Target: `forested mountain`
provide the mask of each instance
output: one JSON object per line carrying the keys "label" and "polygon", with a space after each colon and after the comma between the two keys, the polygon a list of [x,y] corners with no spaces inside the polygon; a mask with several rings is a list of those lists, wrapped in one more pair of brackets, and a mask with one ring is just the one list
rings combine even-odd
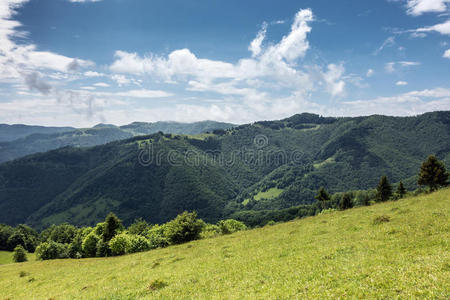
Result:
{"label": "forested mountain", "polygon": [[[67,127],[43,127],[20,125],[0,125],[0,162],[8,161],[34,153],[47,151],[67,146],[83,147],[99,145],[118,140],[129,138],[134,136],[151,134],[161,131],[166,133],[183,134],[198,134],[219,129],[228,129],[234,126],[232,124],[209,121],[191,123],[165,122],[146,123],[144,122],[136,122],[126,125],[120,127],[107,124],[99,124],[91,128],[82,129],[78,129]],[[8,141],[2,143],[2,139]]]}
{"label": "forested mountain", "polygon": [[7,142],[23,138],[32,134],[48,134],[65,132],[72,131],[76,128],[70,127],[54,127],[36,126],[32,126],[20,124],[15,124],[11,125],[5,124],[0,124],[0,142]]}
{"label": "forested mountain", "polygon": [[429,113],[415,117],[398,117],[374,116],[351,118],[325,118],[311,114],[302,114],[278,121],[264,121],[197,136],[188,136],[157,133],[128,139],[90,148],[68,147],[30,156],[0,165],[0,223],[16,224],[25,222],[37,227],[66,222],[81,225],[89,225],[99,221],[111,210],[127,223],[140,216],[154,223],[170,220],[184,210],[196,210],[200,217],[208,221],[215,221],[225,217],[284,209],[313,202],[318,188],[322,186],[332,192],[374,188],[383,174],[393,183],[402,180],[409,189],[416,188],[416,178],[421,162],[430,154],[435,154],[449,166],[450,160],[450,111]]}

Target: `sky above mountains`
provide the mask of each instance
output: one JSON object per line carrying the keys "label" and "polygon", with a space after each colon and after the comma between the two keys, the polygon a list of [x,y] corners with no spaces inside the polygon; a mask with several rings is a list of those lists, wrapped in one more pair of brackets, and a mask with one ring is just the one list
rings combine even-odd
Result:
{"label": "sky above mountains", "polygon": [[141,121],[173,120],[190,122],[209,119],[237,123],[268,119],[278,119],[302,112],[311,112],[329,116],[349,116],[374,114],[413,115],[436,110],[450,110],[450,0],[358,0],[328,1],[324,0],[284,1],[152,0],[1,0],[0,5],[0,123],[18,123],[48,125],[90,126],[99,122],[119,124]]}

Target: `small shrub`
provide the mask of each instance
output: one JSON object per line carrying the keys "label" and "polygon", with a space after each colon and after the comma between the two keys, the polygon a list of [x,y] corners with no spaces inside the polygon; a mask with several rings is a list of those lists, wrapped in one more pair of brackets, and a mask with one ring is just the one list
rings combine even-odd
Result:
{"label": "small shrub", "polygon": [[100,238],[94,233],[96,232],[91,232],[85,237],[82,243],[82,250],[85,256],[88,257],[94,257],[96,256],[97,248],[97,244]]}
{"label": "small shrub", "polygon": [[327,208],[329,209],[325,209],[320,212],[319,215],[329,214],[337,211],[337,209],[331,208]]}
{"label": "small shrub", "polygon": [[276,222],[272,220],[271,220],[267,222],[266,225],[267,226],[272,226],[276,224]]}
{"label": "small shrub", "polygon": [[179,244],[195,240],[200,238],[200,234],[203,228],[205,223],[201,220],[197,218],[197,213],[195,212],[190,213],[184,212],[179,215],[173,220],[165,224],[165,234],[171,244]]}
{"label": "small shrub", "polygon": [[27,261],[26,251],[22,245],[19,245],[14,248],[13,259],[13,261],[17,263],[19,262],[23,262]]}
{"label": "small shrub", "polygon": [[146,234],[150,244],[150,249],[163,248],[168,246],[169,245],[169,241],[165,233],[165,225],[155,225],[149,229]]}
{"label": "small shrub", "polygon": [[41,243],[36,249],[36,257],[40,260],[60,259],[68,257],[67,248],[64,244],[59,243],[49,240],[51,241]]}
{"label": "small shrub", "polygon": [[151,247],[149,240],[142,236],[138,235],[129,235],[129,242],[127,245],[126,249],[126,253],[133,253],[146,251],[150,250],[150,245]]}
{"label": "small shrub", "polygon": [[214,224],[206,224],[202,231],[200,235],[202,239],[203,238],[210,238],[218,236],[221,234],[221,230],[219,226]]}
{"label": "small shrub", "polygon": [[149,290],[153,290],[152,291],[161,289],[169,285],[165,282],[161,280],[156,279],[151,281],[148,287]]}
{"label": "small shrub", "polygon": [[373,224],[377,225],[378,224],[389,222],[391,218],[389,216],[385,215],[381,215],[381,216],[376,217],[373,222]]}
{"label": "small shrub", "polygon": [[225,220],[219,221],[217,225],[218,225],[223,235],[224,234],[230,234],[239,231],[245,230],[247,229],[246,225],[242,222],[232,219],[227,219],[229,220]]}
{"label": "small shrub", "polygon": [[113,255],[122,255],[126,253],[127,248],[129,248],[130,241],[130,237],[126,233],[122,233],[120,234],[115,236],[110,240],[109,245],[110,248]]}

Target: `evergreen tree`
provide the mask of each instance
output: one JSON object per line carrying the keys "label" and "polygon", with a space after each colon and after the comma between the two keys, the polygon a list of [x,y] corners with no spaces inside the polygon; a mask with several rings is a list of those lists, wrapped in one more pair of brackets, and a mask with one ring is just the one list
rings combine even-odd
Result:
{"label": "evergreen tree", "polygon": [[113,213],[109,213],[105,220],[103,236],[103,241],[106,242],[110,241],[117,233],[117,232],[122,226],[120,219]]}
{"label": "evergreen tree", "polygon": [[441,186],[446,186],[449,174],[446,171],[445,167],[443,163],[437,160],[437,159],[434,155],[430,155],[426,161],[421,165],[418,182],[419,185],[425,185],[429,187],[430,191],[434,191]]}
{"label": "evergreen tree", "polygon": [[329,194],[327,192],[324,187],[321,187],[318,192],[318,193],[315,197],[315,199],[317,199],[321,205],[321,209],[326,209],[326,204],[331,198]]}
{"label": "evergreen tree", "polygon": [[396,194],[399,199],[403,198],[406,194],[407,192],[402,182],[403,181],[400,181],[397,188],[396,193]]}
{"label": "evergreen tree", "polygon": [[386,176],[382,176],[379,183],[377,187],[377,200],[381,202],[387,201],[392,195],[392,188],[388,181],[387,177]]}
{"label": "evergreen tree", "polygon": [[342,198],[340,202],[339,203],[339,208],[342,210],[348,209],[353,207],[353,202],[350,195],[351,194],[345,193]]}

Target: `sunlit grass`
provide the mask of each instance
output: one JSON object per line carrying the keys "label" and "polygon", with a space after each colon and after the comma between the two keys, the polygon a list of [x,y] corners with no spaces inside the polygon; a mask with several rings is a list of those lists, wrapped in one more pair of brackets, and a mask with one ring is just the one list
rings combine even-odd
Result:
{"label": "sunlit grass", "polygon": [[200,299],[279,299],[332,298],[387,299],[404,298],[448,299],[450,292],[450,267],[449,228],[450,189],[432,194],[317,216],[220,237],[122,257],[32,262],[0,266],[0,298],[19,299],[152,299],[156,298],[169,299],[181,298]]}

